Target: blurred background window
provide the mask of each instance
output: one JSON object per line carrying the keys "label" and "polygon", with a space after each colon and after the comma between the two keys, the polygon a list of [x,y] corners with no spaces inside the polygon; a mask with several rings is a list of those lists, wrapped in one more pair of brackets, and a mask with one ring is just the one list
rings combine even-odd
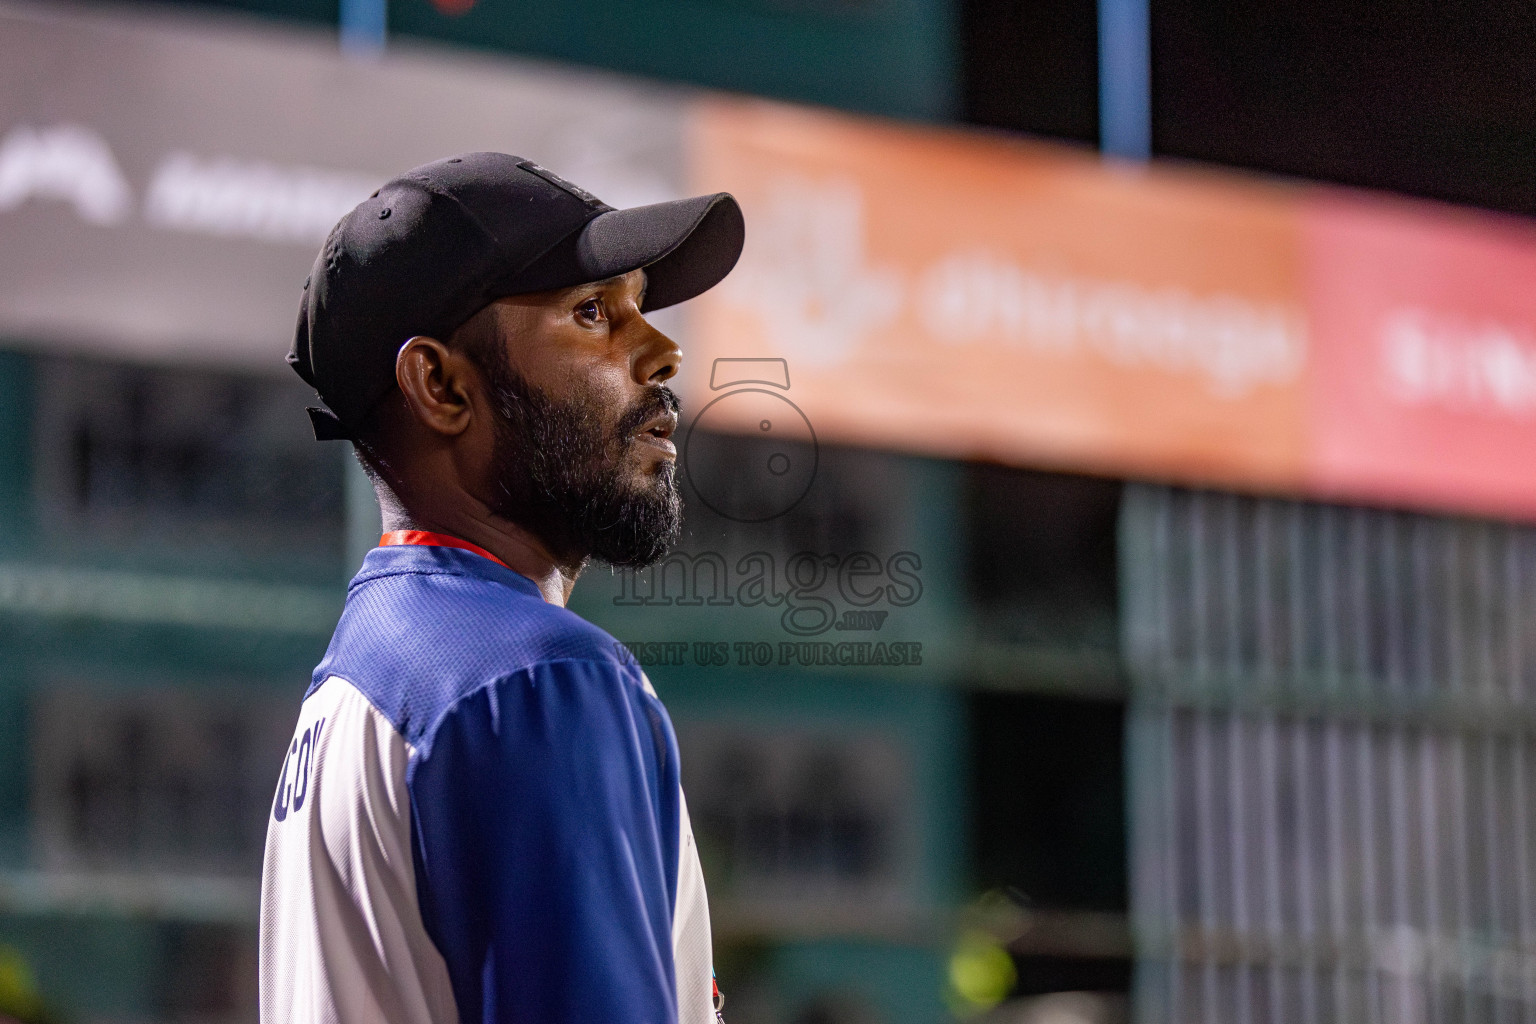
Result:
{"label": "blurred background window", "polygon": [[279,563],[291,572],[319,562],[323,580],[340,558],[343,523],[342,470],[334,452],[316,444],[295,412],[306,400],[303,385],[278,378],[52,358],[35,363],[34,461],[36,514],[42,546],[78,553],[84,543],[120,552],[145,551],[183,561],[200,558]]}

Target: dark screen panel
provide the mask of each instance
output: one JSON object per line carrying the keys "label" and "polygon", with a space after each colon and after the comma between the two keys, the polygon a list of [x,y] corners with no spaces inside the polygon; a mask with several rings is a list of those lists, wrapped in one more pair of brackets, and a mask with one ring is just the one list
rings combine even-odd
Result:
{"label": "dark screen panel", "polygon": [[975,124],[1094,142],[1098,132],[1097,91],[1097,29],[1095,0],[962,0],[958,4],[962,60],[961,119]]}
{"label": "dark screen panel", "polygon": [[1125,912],[1127,905],[1124,788],[1124,704],[1012,693],[972,693],[967,700],[972,751],[971,814],[972,883],[978,890],[1005,889],[1033,908]]}
{"label": "dark screen panel", "polygon": [[1536,78],[1530,58],[1536,51],[1536,5],[1487,2],[1449,4],[1434,0],[1302,2],[1298,0],[1153,0],[1154,147],[1161,154],[1207,160],[1529,214],[1536,213]]}
{"label": "dark screen panel", "polygon": [[1121,486],[1116,480],[1015,469],[991,464],[974,463],[966,465],[963,491],[966,531],[968,589],[980,633],[990,639],[1054,649],[1113,650],[1118,638],[1116,532]]}

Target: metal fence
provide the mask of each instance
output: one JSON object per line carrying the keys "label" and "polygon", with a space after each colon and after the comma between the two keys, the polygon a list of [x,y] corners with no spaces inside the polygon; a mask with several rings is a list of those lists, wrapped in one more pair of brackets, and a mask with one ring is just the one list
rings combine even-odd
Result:
{"label": "metal fence", "polygon": [[1536,913],[1532,825],[1536,817],[1536,640],[1536,598],[1536,531],[1511,525],[1146,486],[1128,488],[1122,520],[1125,650],[1133,686],[1131,737],[1133,920],[1138,944],[1137,1019],[1145,1024],[1285,1022],[1495,1022],[1536,1020]]}

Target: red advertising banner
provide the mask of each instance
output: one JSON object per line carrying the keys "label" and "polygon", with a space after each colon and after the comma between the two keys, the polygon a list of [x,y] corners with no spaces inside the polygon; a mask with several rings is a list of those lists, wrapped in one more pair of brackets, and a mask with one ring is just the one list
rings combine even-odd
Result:
{"label": "red advertising banner", "polygon": [[1314,349],[1307,486],[1315,492],[1390,504],[1420,505],[1529,516],[1536,508],[1536,227],[1510,219],[1408,203],[1351,196],[1322,198],[1308,205],[1305,224],[1309,316]]}

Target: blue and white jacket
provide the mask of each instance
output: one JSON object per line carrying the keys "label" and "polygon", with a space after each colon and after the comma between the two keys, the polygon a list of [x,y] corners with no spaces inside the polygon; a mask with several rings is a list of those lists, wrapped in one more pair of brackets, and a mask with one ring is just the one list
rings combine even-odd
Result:
{"label": "blue and white jacket", "polygon": [[262,1024],[715,1024],[711,939],[704,884],[679,780],[678,748],[670,720],[643,672],[607,634],[567,610],[545,603],[533,582],[471,549],[417,543],[375,548],[349,587],[345,610],[307,694],[283,765],[269,823],[261,904],[260,995]]}

